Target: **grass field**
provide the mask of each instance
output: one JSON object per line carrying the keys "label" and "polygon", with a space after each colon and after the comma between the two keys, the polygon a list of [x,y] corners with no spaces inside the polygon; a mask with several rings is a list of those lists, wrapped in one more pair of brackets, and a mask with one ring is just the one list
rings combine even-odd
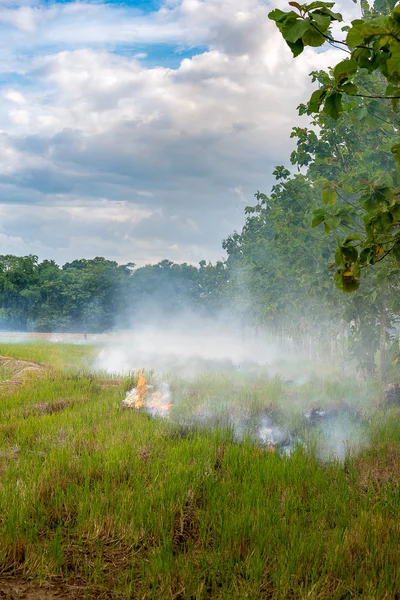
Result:
{"label": "grass field", "polygon": [[[114,381],[87,371],[97,348],[40,343],[0,345],[0,355],[48,364],[48,370],[32,375],[20,386],[0,386],[0,591],[13,581],[31,581],[30,586],[46,585],[62,598],[206,600],[210,599],[391,599],[400,598],[400,484],[400,414],[397,409],[381,410],[374,404],[376,389],[359,389],[350,381],[326,380],[287,389],[280,380],[234,374],[206,374],[188,382],[171,375],[168,379],[174,401],[170,419],[154,419],[145,413],[122,408],[122,402],[132,380]],[[310,437],[306,447],[298,444],[289,457],[263,449],[244,433],[239,443],[229,422],[223,419],[244,406],[251,417],[267,411],[300,434],[304,423],[292,406],[352,402],[362,422],[365,443],[357,455],[348,455],[341,461],[321,460]],[[219,408],[205,419],[194,419],[205,406]]]}

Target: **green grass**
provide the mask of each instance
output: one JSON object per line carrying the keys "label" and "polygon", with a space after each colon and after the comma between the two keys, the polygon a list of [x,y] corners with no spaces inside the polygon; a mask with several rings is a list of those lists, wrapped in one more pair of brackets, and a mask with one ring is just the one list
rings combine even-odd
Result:
{"label": "green grass", "polygon": [[50,365],[60,368],[78,368],[84,366],[89,366],[98,349],[95,345],[59,344],[44,340],[27,343],[18,343],[0,344],[0,356],[6,356],[17,359],[21,359]]}
{"label": "green grass", "polygon": [[[116,385],[71,369],[92,358],[93,348],[49,344],[31,345],[2,345],[0,354],[51,364],[56,367],[16,388],[2,393],[0,419],[0,573],[42,581],[64,582],[79,592],[79,598],[224,600],[305,598],[309,599],[396,598],[400,590],[399,502],[400,498],[400,420],[397,411],[378,412],[362,392],[348,382],[321,382],[286,391],[280,380],[214,373],[190,382],[169,376],[174,403],[171,421],[151,419],[148,415],[120,407],[127,387],[127,379]],[[230,428],[218,417],[205,422],[203,427],[188,427],[199,408],[214,407],[214,417],[244,407],[253,415],[265,410],[287,423],[293,404],[339,402],[344,396],[365,407],[363,415],[369,443],[358,456],[348,456],[344,462],[321,462],[312,451],[300,447],[288,458],[262,450],[249,440],[235,442]],[[290,419],[301,430],[301,409]],[[221,427],[208,427],[214,419]]]}
{"label": "green grass", "polygon": [[14,374],[14,371],[8,367],[3,365],[0,365],[0,381],[5,381],[12,378]]}

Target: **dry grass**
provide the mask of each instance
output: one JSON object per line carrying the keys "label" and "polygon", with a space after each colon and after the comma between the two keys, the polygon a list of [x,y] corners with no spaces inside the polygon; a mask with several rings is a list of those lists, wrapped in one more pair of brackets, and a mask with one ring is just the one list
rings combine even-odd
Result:
{"label": "dry grass", "polygon": [[0,394],[9,393],[13,387],[21,385],[30,377],[34,375],[38,376],[45,371],[45,366],[30,361],[18,360],[0,355],[0,368],[3,374],[3,377],[0,381]]}

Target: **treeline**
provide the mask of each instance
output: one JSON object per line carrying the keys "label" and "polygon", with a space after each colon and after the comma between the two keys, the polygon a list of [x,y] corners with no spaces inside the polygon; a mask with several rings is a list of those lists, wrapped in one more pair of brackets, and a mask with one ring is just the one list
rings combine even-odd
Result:
{"label": "treeline", "polygon": [[37,256],[31,255],[23,257],[4,255],[0,257],[0,327],[7,330],[40,331],[44,332],[61,331],[104,332],[113,328],[131,326],[134,320],[147,318],[152,319],[170,317],[188,310],[204,312],[212,314],[219,309],[222,303],[222,292],[226,278],[226,268],[224,264],[208,265],[203,260],[198,268],[187,264],[176,264],[166,259],[157,264],[138,268],[132,263],[121,265],[101,257],[75,260],[60,267],[52,260],[39,261]]}

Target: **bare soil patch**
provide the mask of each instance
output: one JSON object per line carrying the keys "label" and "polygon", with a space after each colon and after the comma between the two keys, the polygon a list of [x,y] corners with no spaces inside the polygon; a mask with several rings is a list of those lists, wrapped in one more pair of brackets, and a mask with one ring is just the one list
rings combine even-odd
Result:
{"label": "bare soil patch", "polygon": [[[78,590],[74,589],[69,590],[63,585],[57,587],[46,583],[42,585],[14,577],[10,578],[0,578],[0,600],[74,600],[79,597]],[[82,589],[79,593],[82,594]]]}
{"label": "bare soil patch", "polygon": [[122,597],[106,589],[102,586],[80,584],[66,584],[61,579],[55,578],[50,582],[49,581],[40,583],[16,575],[14,576],[0,576],[0,600],[81,600],[84,598],[88,600],[115,600]]}

